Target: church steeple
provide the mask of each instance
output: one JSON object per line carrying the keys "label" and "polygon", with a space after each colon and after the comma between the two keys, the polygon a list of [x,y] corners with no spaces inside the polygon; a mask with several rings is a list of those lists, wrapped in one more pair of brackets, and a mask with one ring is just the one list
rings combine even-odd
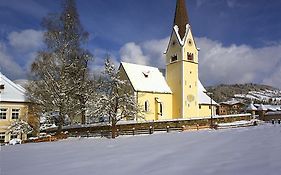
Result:
{"label": "church steeple", "polygon": [[174,26],[177,25],[179,29],[179,34],[181,38],[182,40],[186,32],[186,24],[189,24],[189,19],[187,13],[187,12],[185,4],[185,0],[177,0],[176,10],[175,13],[174,22]]}

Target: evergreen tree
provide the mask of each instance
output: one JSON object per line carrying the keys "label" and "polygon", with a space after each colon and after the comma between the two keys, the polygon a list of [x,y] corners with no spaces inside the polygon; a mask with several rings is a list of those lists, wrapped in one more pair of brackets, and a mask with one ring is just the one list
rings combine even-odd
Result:
{"label": "evergreen tree", "polygon": [[87,41],[88,35],[84,30],[80,23],[74,0],[65,0],[63,3],[63,9],[61,13],[50,14],[45,18],[43,20],[43,27],[47,30],[44,34],[44,41],[47,47],[38,53],[37,57],[31,66],[31,75],[34,81],[30,83],[27,89],[32,102],[36,103],[40,112],[58,112],[58,117],[56,117],[56,122],[59,126],[58,131],[62,130],[62,126],[65,122],[65,118],[76,115],[82,116],[82,123],[85,123],[86,108],[86,104],[91,92],[89,85],[92,82],[89,77],[88,64],[92,57],[92,56],[87,50],[80,47]]}

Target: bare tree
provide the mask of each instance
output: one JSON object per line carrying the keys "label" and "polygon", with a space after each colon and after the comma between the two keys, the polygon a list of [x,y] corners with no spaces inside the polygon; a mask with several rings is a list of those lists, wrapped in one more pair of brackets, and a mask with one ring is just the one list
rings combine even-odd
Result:
{"label": "bare tree", "polygon": [[140,112],[140,108],[136,102],[136,99],[133,92],[128,88],[128,83],[126,80],[122,80],[119,73],[119,69],[118,71],[111,62],[109,56],[105,61],[105,70],[102,75],[104,76],[100,82],[99,91],[99,97],[96,103],[95,109],[96,109],[95,113],[99,115],[108,117],[112,128],[112,138],[116,138],[117,122],[125,118],[128,119],[133,119],[139,116]]}
{"label": "bare tree", "polygon": [[87,41],[88,33],[84,31],[80,23],[74,0],[65,0],[63,4],[63,9],[61,13],[57,14],[49,14],[43,21],[43,25],[46,29],[44,36],[44,41],[46,45],[46,48],[39,52],[31,67],[31,76],[33,80],[27,87],[31,101],[37,104],[38,111],[43,112],[58,112],[57,123],[59,132],[61,130],[67,116],[79,115],[82,116],[82,123],[85,123],[85,118],[86,104],[91,92],[89,85],[91,82],[88,69],[88,62],[92,59],[92,55],[86,50],[81,48],[81,45]]}

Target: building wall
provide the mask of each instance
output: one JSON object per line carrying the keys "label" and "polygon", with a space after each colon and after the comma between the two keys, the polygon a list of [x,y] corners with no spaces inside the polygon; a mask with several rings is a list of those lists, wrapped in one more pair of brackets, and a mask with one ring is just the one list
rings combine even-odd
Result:
{"label": "building wall", "polygon": [[[202,116],[199,113],[199,107],[198,90],[198,86],[197,88],[198,82],[198,52],[191,30],[189,30],[187,35],[185,44],[183,47],[183,56],[184,63],[183,61],[184,71],[184,99],[185,97],[184,104],[185,102],[184,109],[185,109],[184,114],[184,118],[189,118],[198,116]],[[188,60],[188,53],[193,55],[193,60]]]}
{"label": "building wall", "polygon": [[[141,106],[145,120],[159,120],[172,119],[172,94],[166,94],[142,92],[137,92],[138,99],[138,104]],[[148,105],[147,112],[145,109],[146,104],[145,106],[146,101]],[[162,105],[162,114],[161,116],[160,109],[160,105]]]}
{"label": "building wall", "polygon": [[[182,83],[182,65],[180,61],[182,57],[182,50],[175,33],[174,34],[174,30],[173,33],[171,37],[166,55],[166,77],[167,83],[171,89],[173,93],[173,98],[172,96],[173,101],[172,106],[172,114],[173,118],[182,118],[182,89],[181,91]],[[177,61],[172,62],[171,60],[172,56],[174,56],[177,55]]]}
{"label": "building wall", "polygon": [[[199,115],[200,117],[204,117],[211,116],[211,112],[210,105],[208,104],[200,104],[199,107]],[[216,110],[217,108],[214,104],[212,107],[212,114],[215,115],[216,115]]]}
{"label": "building wall", "polygon": [[[28,121],[28,108],[27,104],[23,103],[14,103],[0,102],[0,109],[7,109],[6,114],[6,119],[0,119],[0,135],[3,135],[5,132],[5,142],[9,142],[11,136],[12,135],[7,133],[8,129],[8,128],[12,123],[12,122],[16,121],[16,119],[12,119],[12,110],[15,109],[19,109],[19,119],[21,119],[25,121]],[[24,134],[22,139],[25,140],[26,138],[26,134],[25,136]],[[16,137],[18,138],[22,137],[20,136]]]}

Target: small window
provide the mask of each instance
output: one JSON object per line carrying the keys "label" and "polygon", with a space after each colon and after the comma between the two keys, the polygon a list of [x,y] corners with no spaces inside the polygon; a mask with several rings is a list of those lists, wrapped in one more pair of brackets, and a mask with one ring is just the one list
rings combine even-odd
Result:
{"label": "small window", "polygon": [[164,115],[163,114],[163,107],[162,103],[159,103],[159,106],[160,110],[159,108],[160,116]]}
{"label": "small window", "polygon": [[0,135],[0,143],[4,143],[5,141],[5,132],[1,132]]}
{"label": "small window", "polygon": [[187,51],[187,60],[189,61],[193,61],[193,53],[188,53]]}
{"label": "small window", "polygon": [[17,137],[17,135],[16,134],[12,134],[10,139],[16,139]]}
{"label": "small window", "polygon": [[12,109],[12,119],[18,119],[19,117],[19,113],[20,109]]}
{"label": "small window", "polygon": [[2,119],[6,119],[7,117],[6,118],[7,114],[7,109],[1,108],[0,111],[0,121]]}
{"label": "small window", "polygon": [[149,111],[149,101],[147,101],[149,100],[145,101],[144,107],[144,111],[147,112]]}
{"label": "small window", "polygon": [[178,59],[177,60],[177,55],[173,55],[171,58],[171,62],[177,61]]}
{"label": "small window", "polygon": [[201,105],[199,105],[199,109],[201,109]]}
{"label": "small window", "polygon": [[4,84],[1,84],[0,86],[0,90],[3,90],[4,88]]}

